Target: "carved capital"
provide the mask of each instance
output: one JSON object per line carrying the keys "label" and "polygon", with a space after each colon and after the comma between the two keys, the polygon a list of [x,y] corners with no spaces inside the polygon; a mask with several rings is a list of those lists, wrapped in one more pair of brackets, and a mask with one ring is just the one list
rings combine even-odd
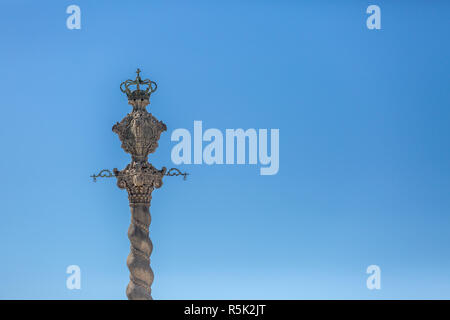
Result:
{"label": "carved capital", "polygon": [[114,168],[114,173],[117,178],[117,184],[119,188],[127,190],[130,204],[139,203],[149,204],[151,199],[151,193],[155,188],[159,188],[163,185],[162,179],[166,172],[166,168],[164,166],[160,171],[153,167],[150,163],[146,162],[143,163],[134,161],[123,170],[121,172]]}

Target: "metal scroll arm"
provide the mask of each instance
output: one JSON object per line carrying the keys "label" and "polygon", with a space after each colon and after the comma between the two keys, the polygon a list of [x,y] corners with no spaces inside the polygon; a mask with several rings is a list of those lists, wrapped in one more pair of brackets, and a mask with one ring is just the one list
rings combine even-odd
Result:
{"label": "metal scroll arm", "polygon": [[96,175],[94,174],[89,177],[91,177],[93,178],[93,182],[96,182],[97,180],[97,178],[109,178],[114,177],[114,175],[111,171],[107,169],[103,169]]}
{"label": "metal scroll arm", "polygon": [[172,168],[168,170],[165,175],[168,176],[178,176],[182,175],[183,176],[183,180],[185,180],[187,179],[187,175],[190,175],[186,172],[182,173],[179,169],[175,168]]}
{"label": "metal scroll arm", "polygon": [[[116,176],[108,169],[102,169],[98,174],[94,174],[89,177],[92,177],[93,178],[93,182],[97,182],[97,178],[111,178]],[[183,180],[186,180],[189,173],[185,172],[181,172],[179,169],[175,168],[171,168],[164,174],[167,176],[183,176]]]}

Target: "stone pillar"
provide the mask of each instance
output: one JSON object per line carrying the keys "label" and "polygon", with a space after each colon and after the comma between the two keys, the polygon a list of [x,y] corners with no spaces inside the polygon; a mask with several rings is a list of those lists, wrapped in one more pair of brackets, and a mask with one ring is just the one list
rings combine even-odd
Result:
{"label": "stone pillar", "polygon": [[[118,187],[127,190],[131,214],[131,223],[128,230],[128,235],[130,242],[130,253],[127,259],[127,264],[130,271],[130,280],[126,292],[128,299],[133,300],[147,300],[152,299],[151,288],[154,276],[150,264],[150,257],[153,247],[152,243],[149,237],[149,229],[151,218],[149,209],[153,189],[162,187],[162,179],[166,172],[166,168],[157,171],[148,161],[148,155],[154,152],[158,145],[158,141],[162,132],[166,130],[165,124],[155,118],[152,114],[147,112],[146,107],[149,103],[150,96],[156,89],[156,83],[147,79],[143,81],[140,77],[138,68],[136,80],[126,80],[121,85],[121,91],[127,94],[129,104],[133,106],[133,110],[119,123],[113,125],[113,131],[119,135],[124,150],[132,155],[132,161],[121,171],[114,169]],[[137,86],[133,91],[130,86]]]}
{"label": "stone pillar", "polygon": [[149,205],[141,203],[130,204],[131,212],[131,223],[127,233],[131,244],[130,249],[130,253],[127,259],[127,264],[130,271],[130,281],[127,287],[126,294],[130,300],[138,300],[151,299],[151,287],[154,277],[153,272],[150,266],[150,257],[153,247],[152,243],[149,237],[149,227],[151,220],[149,209]]}

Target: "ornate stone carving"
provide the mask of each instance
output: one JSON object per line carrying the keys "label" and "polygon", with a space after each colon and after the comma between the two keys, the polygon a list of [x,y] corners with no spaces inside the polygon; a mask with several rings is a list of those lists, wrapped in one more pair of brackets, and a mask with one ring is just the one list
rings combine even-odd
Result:
{"label": "ornate stone carving", "polygon": [[[162,187],[162,179],[166,172],[166,168],[157,171],[148,161],[148,155],[154,152],[158,145],[158,141],[162,132],[166,131],[166,125],[162,122],[157,120],[152,114],[147,112],[146,107],[149,103],[150,94],[157,90],[156,83],[147,79],[143,81],[139,75],[140,71],[138,68],[136,80],[127,80],[121,84],[121,90],[127,94],[129,104],[133,106],[133,110],[121,122],[114,125],[112,130],[119,135],[124,150],[132,155],[132,161],[122,170],[113,169],[119,189],[127,189],[131,213],[131,223],[127,233],[131,244],[130,253],[127,259],[127,264],[130,271],[130,280],[126,292],[128,299],[132,300],[139,299],[151,299],[151,286],[154,276],[150,264],[150,257],[153,246],[149,236],[149,228],[151,220],[149,208],[153,189]],[[137,88],[133,91],[129,88],[135,84]]]}
{"label": "ornate stone carving", "polygon": [[117,184],[119,188],[127,190],[129,195],[129,204],[138,203],[150,204],[151,193],[155,188],[159,188],[163,185],[162,179],[166,172],[166,168],[164,166],[161,171],[154,168],[149,162],[134,162],[128,164],[124,170],[120,171],[114,168],[114,173],[117,179]]}
{"label": "ornate stone carving", "polygon": [[[112,130],[119,135],[124,151],[131,154],[134,161],[146,161],[148,154],[153,153],[158,146],[158,141],[162,132],[167,130],[166,126],[163,122],[159,121],[150,113],[145,110],[139,109],[136,108],[121,121],[113,126]],[[139,101],[134,103],[142,106],[143,102]]]}

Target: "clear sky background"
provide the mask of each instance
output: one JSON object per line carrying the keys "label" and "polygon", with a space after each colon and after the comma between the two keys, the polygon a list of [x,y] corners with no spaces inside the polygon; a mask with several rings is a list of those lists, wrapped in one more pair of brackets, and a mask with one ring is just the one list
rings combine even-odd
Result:
{"label": "clear sky background", "polygon": [[[113,178],[93,183],[90,175],[103,169],[122,168],[131,160],[110,128],[131,110],[118,84],[135,76],[136,67],[159,85],[148,109],[169,127],[162,135],[158,150],[148,158],[156,167],[172,167],[170,133],[177,128],[193,129],[193,120],[202,120],[204,129],[211,128],[280,128],[280,171],[275,176],[260,176],[259,165],[182,165],[177,167],[190,173],[187,182],[178,177],[166,177],[162,188],[153,192],[151,236],[154,246],[151,265],[154,271],[153,298],[160,299],[373,299],[450,298],[450,102],[449,1],[195,1],[191,3],[168,1],[19,1],[1,1],[0,11],[1,173],[0,196],[0,299],[124,299],[129,272],[125,262],[130,249],[127,234],[130,216],[126,191],[118,189]],[[373,263],[381,267],[381,291],[366,289],[366,268]],[[381,30],[366,29],[366,8],[372,3],[381,6]],[[66,29],[66,8],[73,3],[81,6],[81,30]],[[73,264],[81,267],[81,290],[66,289],[66,267]]]}

